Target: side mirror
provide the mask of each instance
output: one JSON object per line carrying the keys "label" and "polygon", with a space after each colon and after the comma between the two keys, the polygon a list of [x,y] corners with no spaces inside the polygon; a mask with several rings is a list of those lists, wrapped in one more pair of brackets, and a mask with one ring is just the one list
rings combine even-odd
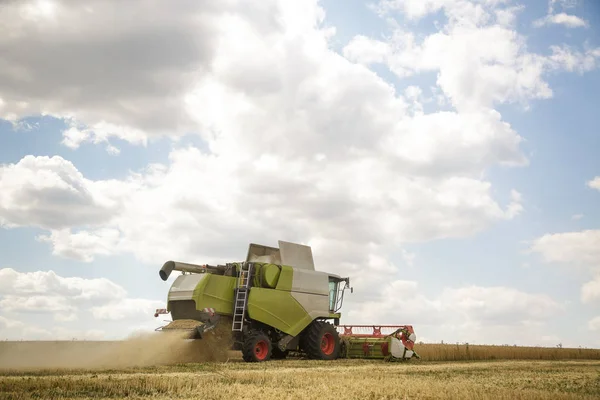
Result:
{"label": "side mirror", "polygon": [[353,287],[350,288],[351,292],[352,294],[353,292]]}

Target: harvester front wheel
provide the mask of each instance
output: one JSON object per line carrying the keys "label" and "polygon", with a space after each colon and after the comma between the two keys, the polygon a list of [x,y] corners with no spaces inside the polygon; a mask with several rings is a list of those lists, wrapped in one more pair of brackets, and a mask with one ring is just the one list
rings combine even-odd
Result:
{"label": "harvester front wheel", "polygon": [[337,359],[340,352],[340,338],[338,333],[334,326],[324,321],[314,321],[308,328],[304,334],[303,343],[304,350],[310,359],[330,360]]}
{"label": "harvester front wheel", "polygon": [[272,346],[270,338],[262,331],[254,330],[249,333],[244,341],[242,351],[244,361],[249,362],[260,362],[269,360],[271,358],[272,350]]}

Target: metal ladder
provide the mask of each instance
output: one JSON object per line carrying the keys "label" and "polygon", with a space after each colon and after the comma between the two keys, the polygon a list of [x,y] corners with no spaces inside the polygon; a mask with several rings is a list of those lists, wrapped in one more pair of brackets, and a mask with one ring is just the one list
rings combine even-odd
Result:
{"label": "metal ladder", "polygon": [[240,270],[237,281],[237,292],[235,300],[233,317],[232,330],[233,331],[241,332],[243,328],[244,318],[246,310],[249,289],[251,285],[251,281],[252,263],[244,263],[240,266]]}

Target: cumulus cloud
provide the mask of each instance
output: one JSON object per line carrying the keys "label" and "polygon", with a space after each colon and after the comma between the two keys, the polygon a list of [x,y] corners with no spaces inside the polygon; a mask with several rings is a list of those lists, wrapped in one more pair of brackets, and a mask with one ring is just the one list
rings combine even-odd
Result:
{"label": "cumulus cloud", "polygon": [[562,25],[569,28],[586,27],[588,26],[587,22],[579,17],[574,15],[570,15],[565,13],[560,13],[558,14],[548,15],[542,18],[535,20],[533,24],[536,27],[540,27],[552,24],[557,25]]}
{"label": "cumulus cloud", "polygon": [[12,295],[33,296],[37,295],[46,296],[57,296],[63,298],[68,298],[77,301],[104,301],[116,298],[121,298],[126,295],[126,291],[120,286],[105,278],[99,278],[89,279],[77,277],[62,277],[51,271],[20,272],[11,268],[4,268],[0,270],[0,292],[4,295]]}
{"label": "cumulus cloud", "polygon": [[[57,322],[68,322],[87,318],[89,313],[98,319],[107,320],[120,320],[126,318],[131,321],[148,321],[156,308],[164,307],[164,303],[156,300],[133,298],[128,297],[124,288],[105,278],[98,278],[62,277],[51,271],[19,272],[11,268],[2,268],[0,272],[0,312],[14,317],[2,316],[0,320],[1,327],[6,329],[19,328],[27,328],[28,325],[14,318],[25,318],[29,315],[35,314],[39,317],[50,316]],[[44,332],[36,332],[44,336]]]}
{"label": "cumulus cloud", "polygon": [[343,50],[346,58],[366,65],[378,63],[384,64],[394,73],[401,78],[425,71],[437,72],[437,84],[458,110],[477,110],[499,104],[517,102],[527,106],[531,99],[546,99],[552,97],[553,92],[544,78],[548,73],[562,70],[585,72],[595,68],[597,60],[600,56],[600,48],[590,49],[583,52],[564,46],[552,45],[548,55],[533,53],[528,49],[526,39],[514,29],[513,22],[520,7],[501,7],[495,2],[457,0],[397,1],[382,1],[380,9],[385,16],[391,11],[399,11],[409,18],[418,18],[442,9],[448,21],[443,30],[426,36],[420,40],[403,26],[395,25],[393,34],[386,40],[374,39],[359,35],[353,38]]}
{"label": "cumulus cloud", "polygon": [[16,320],[11,319],[1,316],[0,317],[0,329],[5,330],[3,329],[8,329],[19,328],[23,326],[23,322]]}
{"label": "cumulus cloud", "polygon": [[[170,165],[156,165],[145,173],[133,176],[115,186],[130,184],[127,195],[120,198],[119,205],[103,229],[72,232],[65,230],[55,230],[39,239],[53,244],[55,254],[87,261],[98,255],[127,251],[132,252],[141,260],[151,262],[177,256],[197,259],[239,255],[247,245],[248,237],[272,243],[281,238],[314,242],[316,246],[335,247],[335,241],[345,242],[356,249],[345,253],[340,261],[361,259],[357,255],[370,249],[363,246],[370,243],[380,246],[448,237],[460,237],[480,231],[493,222],[513,218],[518,214],[520,199],[515,191],[511,203],[502,208],[492,197],[490,183],[467,177],[408,176],[394,173],[386,161],[371,155],[358,159],[352,164],[337,160],[311,163],[286,160],[275,155],[231,164],[228,158],[208,155],[195,148],[182,148],[172,152]],[[86,181],[90,187],[100,183],[112,195],[114,187],[103,182]],[[53,204],[51,209],[61,216],[60,204]],[[291,172],[289,177],[284,177],[278,172],[283,168]],[[155,218],[162,213],[166,218]],[[101,192],[99,197],[109,197]],[[96,203],[95,197],[89,203]]]}
{"label": "cumulus cloud", "polygon": [[567,263],[573,266],[600,266],[600,230],[583,230],[583,231],[546,234],[534,240],[531,245],[531,250],[541,255],[544,261],[548,262]]}
{"label": "cumulus cloud", "polygon": [[600,273],[593,280],[586,283],[582,286],[581,293],[581,301],[584,303],[589,303],[600,300]]}
{"label": "cumulus cloud", "polygon": [[94,225],[108,222],[114,212],[118,209],[122,192],[122,184],[108,181],[99,181],[93,182],[85,178],[72,163],[60,157],[35,156],[27,155],[15,164],[0,164],[0,224],[8,226],[36,226],[48,229],[60,229],[76,225]]}
{"label": "cumulus cloud", "polygon": [[[0,10],[0,18],[3,22],[0,32],[0,52],[6,56],[0,66],[0,97],[4,101],[3,118],[16,119],[23,116],[42,113],[83,121],[88,128],[81,133],[99,141],[109,135],[138,140],[137,129],[149,133],[176,133],[189,127],[189,118],[183,111],[183,95],[197,72],[210,69],[210,62],[216,43],[212,38],[221,29],[235,29],[234,15],[229,22],[219,18],[229,11],[240,14],[256,12],[250,7],[232,8],[232,1],[218,3],[186,1],[175,6],[134,0],[129,2],[91,0],[84,3],[70,0],[54,0],[50,2],[30,1],[6,3]],[[278,23],[266,17],[252,21],[274,25]]]}
{"label": "cumulus cloud", "polygon": [[165,304],[164,301],[156,301],[144,299],[125,299],[122,301],[114,302],[100,306],[94,307],[91,310],[94,317],[99,320],[127,320],[129,321],[142,320],[151,313],[148,311],[153,311],[158,308],[164,308]]}
{"label": "cumulus cloud", "polygon": [[408,18],[412,20],[417,20],[429,14],[443,10],[453,22],[469,23],[483,23],[487,21],[489,17],[486,11],[487,6],[496,6],[504,0],[478,0],[474,1],[466,0],[381,0],[375,8],[384,15],[392,11],[400,11]]}
{"label": "cumulus cloud", "polygon": [[[382,284],[380,295],[369,300],[353,306],[347,315],[353,322],[370,324],[374,321],[392,321],[396,324],[412,324],[418,328],[417,335],[426,337],[431,341],[444,341],[448,342],[468,340],[472,342],[495,344],[513,343],[522,344],[534,344],[533,337],[539,337],[543,332],[543,327],[548,318],[564,311],[565,307],[547,295],[524,292],[510,287],[492,287],[468,286],[457,288],[446,288],[436,296],[425,295],[417,282],[399,280]],[[512,328],[529,334],[518,337],[505,336]],[[438,329],[443,326],[443,333]]]}
{"label": "cumulus cloud", "polygon": [[[579,0],[549,0],[548,5],[547,16],[534,20],[532,24],[536,27],[540,27],[550,25],[562,25],[568,28],[588,27],[588,22],[577,16],[564,12],[565,11],[575,7],[578,1]],[[564,11],[557,13],[556,8],[557,4]]]}
{"label": "cumulus cloud", "polygon": [[539,254],[545,262],[562,264],[566,265],[570,268],[576,268],[585,272],[589,272],[594,278],[590,281],[584,284],[581,289],[581,301],[584,303],[596,302],[600,297],[600,230],[582,230],[584,231],[547,234],[533,240],[530,247],[531,251]]}
{"label": "cumulus cloud", "polygon": [[[73,177],[60,185],[59,196],[77,199],[72,217],[66,217],[56,197],[44,197],[45,186],[38,184],[31,193],[23,193],[19,186],[6,184],[5,224],[42,226],[51,232],[38,238],[52,245],[54,254],[88,262],[101,255],[130,252],[146,263],[177,256],[191,260],[220,260],[242,254],[249,240],[274,243],[278,238],[311,243],[324,264],[334,260],[334,269],[358,268],[362,263],[377,268],[376,258],[398,243],[471,235],[496,222],[516,218],[523,209],[518,192],[512,190],[510,203],[502,205],[493,198],[491,183],[480,178],[490,165],[521,166],[528,164],[520,149],[521,137],[492,109],[424,113],[420,104],[423,92],[417,87],[407,88],[402,95],[367,67],[350,62],[328,48],[329,31],[315,28],[324,17],[315,2],[293,7],[290,3],[267,3],[288,24],[256,25],[255,19],[265,17],[263,8],[247,16],[245,7],[224,17],[237,28],[216,34],[221,45],[211,51],[211,71],[197,75],[185,97],[185,106],[210,151],[193,148],[174,148],[166,165],[152,165],[122,181],[92,181],[80,175],[69,162],[58,157],[26,159],[4,167],[13,182],[35,180],[34,165],[43,174],[52,163],[56,175]],[[74,148],[84,140],[104,140],[84,127],[72,126],[64,138]],[[45,201],[12,203],[18,197],[41,198]],[[123,137],[134,142],[137,134]]]}
{"label": "cumulus cloud", "polygon": [[42,242],[50,243],[52,247],[52,254],[55,255],[84,262],[89,262],[93,261],[95,256],[100,255],[112,255],[118,252],[120,236],[120,232],[116,229],[103,228],[93,231],[84,231],[72,233],[70,229],[54,230],[48,235],[39,235],[38,240]]}
{"label": "cumulus cloud", "polygon": [[594,178],[587,182],[587,186],[593,189],[595,189],[600,191],[600,176],[598,176]]}
{"label": "cumulus cloud", "polygon": [[588,328],[592,331],[600,331],[600,316],[599,316],[592,319],[588,322]]}

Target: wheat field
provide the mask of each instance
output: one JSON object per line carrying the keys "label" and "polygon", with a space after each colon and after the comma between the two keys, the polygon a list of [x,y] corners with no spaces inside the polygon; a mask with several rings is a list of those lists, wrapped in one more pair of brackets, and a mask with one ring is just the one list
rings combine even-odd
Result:
{"label": "wheat field", "polygon": [[570,348],[527,347],[521,346],[500,346],[480,345],[458,344],[421,344],[414,347],[423,360],[436,361],[454,361],[477,360],[600,360],[600,349]]}
{"label": "wheat field", "polygon": [[331,361],[317,361],[292,358],[255,364],[242,362],[239,352],[224,352],[214,343],[185,342],[180,340],[166,341],[162,338],[142,338],[121,342],[0,342],[0,398],[12,400],[41,399],[214,399],[439,399],[600,399],[600,350],[582,349],[425,344],[414,346],[422,358],[403,362],[391,363],[378,360],[342,359]]}

